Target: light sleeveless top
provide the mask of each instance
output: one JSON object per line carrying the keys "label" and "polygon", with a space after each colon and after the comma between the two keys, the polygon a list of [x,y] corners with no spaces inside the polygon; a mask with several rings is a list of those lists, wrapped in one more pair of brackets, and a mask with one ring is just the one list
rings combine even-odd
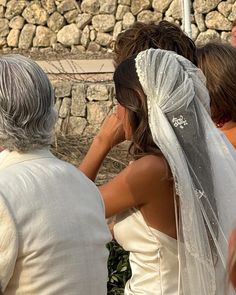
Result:
{"label": "light sleeveless top", "polygon": [[177,241],[173,238],[147,225],[140,211],[136,209],[133,209],[117,216],[114,228],[114,236],[117,241],[125,250],[130,252],[129,260],[132,272],[132,276],[126,284],[125,291],[125,295],[178,295],[182,294],[179,289],[179,268],[177,248]]}

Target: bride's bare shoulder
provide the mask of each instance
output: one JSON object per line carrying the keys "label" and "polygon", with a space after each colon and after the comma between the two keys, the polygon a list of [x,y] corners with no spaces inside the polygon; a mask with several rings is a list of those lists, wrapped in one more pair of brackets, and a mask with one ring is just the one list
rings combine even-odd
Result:
{"label": "bride's bare shoulder", "polygon": [[169,170],[167,162],[163,156],[161,155],[145,155],[139,159],[132,162],[132,163],[129,168],[139,174],[143,174],[146,176],[151,176],[155,175],[157,177],[161,177],[165,176],[169,174],[168,171]]}

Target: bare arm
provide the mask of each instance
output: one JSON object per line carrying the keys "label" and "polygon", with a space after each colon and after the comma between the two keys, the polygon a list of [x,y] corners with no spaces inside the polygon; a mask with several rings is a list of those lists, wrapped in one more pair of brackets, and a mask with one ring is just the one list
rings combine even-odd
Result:
{"label": "bare arm", "polygon": [[94,181],[96,177],[100,167],[103,161],[111,149],[113,147],[124,140],[124,132],[123,128],[122,123],[116,114],[112,114],[108,117],[107,117],[102,125],[100,130],[94,139],[84,159],[79,167],[82,172],[89,178]]}
{"label": "bare arm", "polygon": [[164,162],[162,158],[150,155],[135,161],[121,172],[109,182],[99,187],[101,193],[105,204],[106,217],[109,217],[133,207],[139,207],[145,205],[153,200],[153,198],[157,198],[160,190],[160,185],[162,180],[166,173],[166,167]]}

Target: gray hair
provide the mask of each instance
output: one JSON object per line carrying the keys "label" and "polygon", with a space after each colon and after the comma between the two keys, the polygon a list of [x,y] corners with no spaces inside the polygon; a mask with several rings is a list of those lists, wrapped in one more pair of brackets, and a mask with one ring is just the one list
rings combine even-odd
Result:
{"label": "gray hair", "polygon": [[52,140],[53,131],[57,116],[54,106],[54,90],[48,78],[42,69],[33,61],[21,55],[15,54],[0,56],[0,145],[10,150],[14,150],[24,152],[49,146]]}

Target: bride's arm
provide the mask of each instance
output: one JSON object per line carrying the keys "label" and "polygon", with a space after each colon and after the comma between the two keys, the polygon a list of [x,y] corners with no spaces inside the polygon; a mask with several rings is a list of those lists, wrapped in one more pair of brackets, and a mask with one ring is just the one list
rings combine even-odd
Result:
{"label": "bride's arm", "polygon": [[103,161],[111,149],[116,145],[124,140],[124,132],[123,128],[122,123],[115,113],[114,113],[106,118],[100,129],[100,130],[93,140],[91,145],[87,153],[79,167],[80,170],[89,178],[94,181],[96,177],[100,167],[102,165]]}

